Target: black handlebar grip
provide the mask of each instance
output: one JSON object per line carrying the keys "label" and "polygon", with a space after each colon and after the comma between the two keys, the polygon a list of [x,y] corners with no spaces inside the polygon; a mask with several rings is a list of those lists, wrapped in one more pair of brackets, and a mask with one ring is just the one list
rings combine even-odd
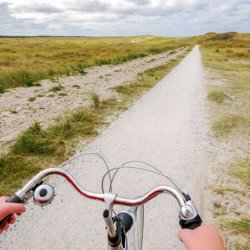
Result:
{"label": "black handlebar grip", "polygon": [[189,229],[193,229],[191,230],[195,229],[201,225],[202,221],[198,213],[197,216],[190,220],[186,220],[180,219],[179,223],[182,229],[186,228]]}
{"label": "black handlebar grip", "polygon": [[[5,201],[8,203],[22,203],[22,200],[18,197],[15,195],[14,195],[10,197]],[[11,217],[13,214],[10,214],[8,215],[0,221],[0,229],[4,224],[4,223],[8,221]]]}

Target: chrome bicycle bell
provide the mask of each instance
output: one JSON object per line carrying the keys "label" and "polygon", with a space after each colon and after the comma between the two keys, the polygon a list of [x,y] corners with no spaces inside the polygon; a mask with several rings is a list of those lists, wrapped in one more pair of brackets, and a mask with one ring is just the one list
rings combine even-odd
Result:
{"label": "chrome bicycle bell", "polygon": [[33,199],[35,203],[41,206],[44,206],[52,202],[53,199],[55,195],[55,193],[54,189],[51,185],[47,184],[43,184],[39,186],[35,189],[35,190],[33,194]]}

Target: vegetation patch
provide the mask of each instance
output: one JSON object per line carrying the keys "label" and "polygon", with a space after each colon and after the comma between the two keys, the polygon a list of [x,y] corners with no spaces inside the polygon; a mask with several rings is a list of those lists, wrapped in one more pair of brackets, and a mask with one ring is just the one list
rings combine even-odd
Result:
{"label": "vegetation patch", "polygon": [[97,109],[99,107],[100,103],[100,96],[98,94],[93,92],[92,94],[91,92],[91,99],[93,103],[93,106]]}
{"label": "vegetation patch", "polygon": [[75,88],[80,89],[80,86],[76,84],[71,87]]}
{"label": "vegetation patch", "polygon": [[29,102],[33,102],[37,99],[35,97],[31,97],[29,98],[28,99]]}
{"label": "vegetation patch", "polygon": [[224,40],[228,40],[233,38],[239,33],[235,32],[228,32],[226,33],[221,33],[216,35],[209,39],[207,40],[217,41]]}
{"label": "vegetation patch", "polygon": [[48,91],[57,92],[61,91],[65,88],[63,86],[59,84],[59,85],[54,86]]}
{"label": "vegetation patch", "polygon": [[245,123],[245,119],[237,115],[229,115],[222,117],[216,122],[214,124],[212,128],[214,135],[219,136],[225,136],[229,134],[233,129],[240,125]]}
{"label": "vegetation patch", "polygon": [[37,155],[44,154],[48,155],[53,153],[56,149],[56,147],[52,145],[52,141],[47,132],[47,131],[43,130],[40,125],[39,123],[35,123],[30,127],[20,136],[12,147],[11,150],[12,153],[21,155],[24,154],[28,154]]}
{"label": "vegetation patch", "polygon": [[231,166],[230,166],[229,170],[229,174],[234,177],[238,178],[244,182],[249,186],[250,186],[250,159],[243,159],[245,160],[241,160]]}
{"label": "vegetation patch", "polygon": [[226,220],[222,222],[222,226],[226,228],[228,230],[233,233],[240,234],[244,234],[250,236],[250,220],[246,219],[243,219],[239,220]]}
{"label": "vegetation patch", "polygon": [[215,91],[211,91],[207,96],[208,100],[209,100],[216,103],[221,104],[226,100],[230,99],[231,98],[227,95],[221,90],[213,90]]}

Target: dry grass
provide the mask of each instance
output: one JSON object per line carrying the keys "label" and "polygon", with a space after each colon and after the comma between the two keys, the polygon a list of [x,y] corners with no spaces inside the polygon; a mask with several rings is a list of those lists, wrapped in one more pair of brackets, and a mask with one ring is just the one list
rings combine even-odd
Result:
{"label": "dry grass", "polygon": [[230,99],[231,98],[227,95],[221,90],[214,90],[210,92],[209,93],[207,96],[208,100],[212,101],[216,103],[221,104],[226,100]]}
{"label": "dry grass", "polygon": [[241,179],[247,185],[250,187],[250,159],[248,158],[247,158],[236,162],[237,163],[232,164],[229,168],[229,174],[234,177]]}
{"label": "dry grass", "polygon": [[[228,166],[228,163],[223,166],[226,170],[214,187],[215,193],[211,194],[221,200],[220,210],[215,208],[214,215],[219,215],[218,219],[222,220],[221,225],[226,237],[228,249],[248,249],[250,236],[250,221],[244,217],[247,215],[234,205],[243,206],[249,197],[250,173],[249,157],[247,157],[245,146],[250,138],[250,75],[250,34],[244,34],[230,33],[219,36],[214,39],[210,39],[203,44],[201,48],[204,63],[213,73],[213,75],[218,75],[220,80],[217,79],[214,85],[211,79],[212,90],[208,95],[208,100],[212,103],[216,103],[216,105],[211,105],[214,123],[212,127],[213,134],[217,137],[216,147],[227,145],[227,150],[233,154],[223,161],[234,162]],[[220,214],[221,209],[227,210],[227,214]],[[234,153],[235,145],[237,145],[237,152]],[[239,158],[235,161],[235,155]],[[226,183],[223,179],[227,179]]]}
{"label": "dry grass", "polygon": [[85,69],[90,66],[108,64],[116,64],[137,58],[160,53],[178,48],[187,44],[181,39],[172,39],[160,37],[148,36],[141,37],[107,38],[22,38],[0,39],[0,93],[4,92],[6,88],[11,88],[21,86],[34,86],[40,79],[48,79],[55,80],[57,75],[85,74]]}

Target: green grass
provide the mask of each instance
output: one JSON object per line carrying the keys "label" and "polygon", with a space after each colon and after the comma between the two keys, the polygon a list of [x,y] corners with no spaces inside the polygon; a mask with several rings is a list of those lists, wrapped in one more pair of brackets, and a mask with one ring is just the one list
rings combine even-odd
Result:
{"label": "green grass", "polygon": [[237,189],[229,187],[224,187],[222,188],[213,188],[213,190],[216,194],[223,195],[228,192],[241,195],[245,196],[246,195],[244,191],[244,190]]}
{"label": "green grass", "polygon": [[179,39],[150,36],[140,36],[142,37],[86,38],[9,38],[2,38],[0,41],[0,93],[5,91],[8,88],[14,88],[20,86],[34,86],[39,80],[46,79],[55,79],[59,76],[63,75],[80,74],[85,74],[87,68],[94,65],[113,64],[121,63],[138,58],[160,53],[188,45],[187,41],[183,39]]}
{"label": "green grass", "polygon": [[53,145],[50,136],[47,131],[43,130],[39,123],[35,123],[30,127],[20,136],[12,147],[11,152],[15,154],[21,154],[19,155],[26,154],[38,155],[42,154],[49,155],[54,153],[56,149],[56,145]]}
{"label": "green grass", "polygon": [[[250,229],[250,220],[245,218],[237,219],[235,220],[227,218],[224,218],[220,223],[221,228],[225,231],[231,235],[237,236],[238,235],[240,236],[241,240],[235,241],[236,240],[230,241],[229,241],[227,245],[227,249],[238,250],[247,250],[249,249]],[[242,238],[245,238],[244,242],[243,240],[242,242]]]}
{"label": "green grass", "polygon": [[50,165],[58,165],[71,156],[74,152],[78,144],[79,140],[84,141],[93,138],[98,135],[99,129],[107,125],[106,118],[110,116],[123,111],[136,99],[157,83],[159,79],[163,78],[185,55],[178,57],[178,60],[174,60],[164,65],[151,70],[146,71],[138,76],[134,82],[125,86],[128,94],[121,93],[119,100],[115,98],[111,98],[106,100],[98,101],[98,108],[94,105],[76,110],[72,113],[66,114],[62,117],[58,117],[54,125],[44,128],[38,123],[34,124],[21,134],[11,147],[9,152],[0,157],[0,195],[10,195],[23,185],[24,183],[36,173]]}
{"label": "green grass", "polygon": [[228,115],[220,118],[219,119],[217,122],[215,122],[212,128],[214,135],[219,136],[226,136],[230,133],[236,128],[245,122],[245,120],[244,118],[239,116],[240,115]]}
{"label": "green grass", "polygon": [[216,90],[209,92],[209,94],[207,96],[208,100],[209,100],[216,103],[221,104],[226,100],[230,99],[231,98],[222,91],[220,90]]}
{"label": "green grass", "polygon": [[54,86],[48,91],[57,92],[61,91],[65,88],[63,86],[59,84],[59,85]]}
{"label": "green grass", "polygon": [[241,219],[239,220],[224,220],[222,223],[222,227],[227,228],[225,229],[231,232],[231,233],[238,234],[244,234],[250,236],[250,220],[246,219]]}
{"label": "green grass", "polygon": [[0,193],[1,195],[6,194],[12,195],[18,189],[23,185],[23,180],[27,180],[27,178],[32,176],[39,172],[40,168],[39,169],[38,165],[33,163],[31,158],[24,157],[20,155],[9,154],[2,157],[0,159],[0,188],[1,192]]}
{"label": "green grass", "polygon": [[100,105],[100,96],[96,93],[92,92],[91,95],[91,99],[93,103],[93,106],[97,109]]}
{"label": "green grass", "polygon": [[229,167],[229,174],[234,177],[238,178],[244,182],[249,186],[250,186],[250,159],[243,159],[234,164]]}

